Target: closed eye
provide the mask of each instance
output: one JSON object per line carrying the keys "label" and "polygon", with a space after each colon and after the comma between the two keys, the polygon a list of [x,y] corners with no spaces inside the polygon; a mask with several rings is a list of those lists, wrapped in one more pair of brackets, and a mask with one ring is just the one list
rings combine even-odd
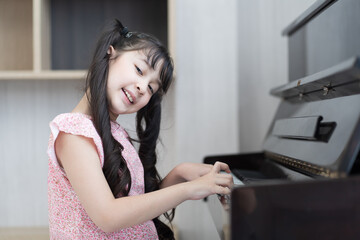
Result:
{"label": "closed eye", "polygon": [[154,94],[154,89],[150,86],[152,85],[148,85],[149,91],[150,89],[151,94]]}
{"label": "closed eye", "polygon": [[135,65],[136,70],[138,73],[138,75],[139,73],[142,77],[143,73],[140,68]]}

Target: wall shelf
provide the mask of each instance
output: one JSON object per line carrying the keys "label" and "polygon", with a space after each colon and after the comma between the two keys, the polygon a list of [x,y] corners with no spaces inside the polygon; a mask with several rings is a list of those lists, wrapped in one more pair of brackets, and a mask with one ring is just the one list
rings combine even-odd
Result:
{"label": "wall shelf", "polygon": [[54,70],[34,71],[30,71],[22,70],[20,71],[0,71],[0,80],[85,80],[87,74],[86,70]]}

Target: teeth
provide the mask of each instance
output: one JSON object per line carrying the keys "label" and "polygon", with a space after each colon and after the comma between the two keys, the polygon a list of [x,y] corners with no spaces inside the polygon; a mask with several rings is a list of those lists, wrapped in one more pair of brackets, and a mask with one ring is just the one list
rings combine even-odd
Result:
{"label": "teeth", "polygon": [[133,100],[130,94],[124,89],[124,92],[131,103],[133,103]]}

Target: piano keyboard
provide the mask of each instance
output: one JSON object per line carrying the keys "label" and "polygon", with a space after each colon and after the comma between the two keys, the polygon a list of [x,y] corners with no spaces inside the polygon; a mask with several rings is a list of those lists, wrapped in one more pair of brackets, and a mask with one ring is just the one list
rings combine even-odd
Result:
{"label": "piano keyboard", "polygon": [[[231,173],[230,173],[233,178],[234,186],[234,187],[242,185],[244,185],[243,181],[238,178],[232,171]],[[225,174],[229,174],[224,171],[220,171],[220,173]]]}
{"label": "piano keyboard", "polygon": [[232,178],[233,176],[234,187],[240,186],[245,184],[238,178],[238,176],[237,178],[233,172],[231,172]]}

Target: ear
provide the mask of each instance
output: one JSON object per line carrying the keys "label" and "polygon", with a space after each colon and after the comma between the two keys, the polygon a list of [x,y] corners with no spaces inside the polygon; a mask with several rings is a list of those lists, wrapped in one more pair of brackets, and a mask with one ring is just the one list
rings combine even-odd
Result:
{"label": "ear", "polygon": [[110,45],[107,51],[107,54],[111,56],[113,56],[115,54],[115,50],[113,46],[111,45]]}

